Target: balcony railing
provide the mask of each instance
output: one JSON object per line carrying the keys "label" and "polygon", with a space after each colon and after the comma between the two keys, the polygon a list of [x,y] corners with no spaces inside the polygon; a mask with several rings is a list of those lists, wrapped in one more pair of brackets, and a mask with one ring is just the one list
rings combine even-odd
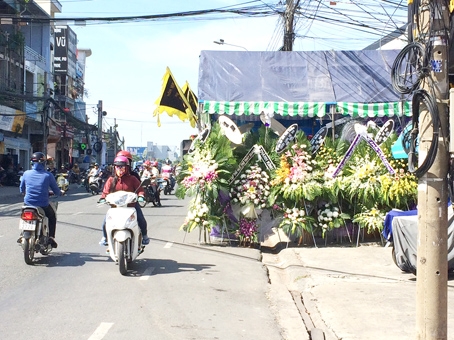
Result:
{"label": "balcony railing", "polygon": [[26,61],[35,62],[36,62],[37,65],[43,69],[46,69],[47,63],[47,61],[44,56],[43,56],[31,48],[27,46],[24,47],[25,59]]}

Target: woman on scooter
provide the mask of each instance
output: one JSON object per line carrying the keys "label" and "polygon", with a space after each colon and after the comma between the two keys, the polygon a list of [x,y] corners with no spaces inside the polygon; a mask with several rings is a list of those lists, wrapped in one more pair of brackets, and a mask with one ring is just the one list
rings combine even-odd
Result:
{"label": "woman on scooter", "polygon": [[[134,176],[130,174],[129,161],[125,156],[117,156],[114,160],[114,174],[106,181],[99,203],[105,203],[105,198],[108,194],[121,190],[131,192],[135,192],[139,195],[138,201],[144,200],[144,189],[141,185],[141,182]],[[147,235],[147,222],[137,201],[134,206],[136,210],[138,223],[142,233],[142,244],[147,245],[150,241]],[[103,225],[103,238],[99,244],[106,245],[105,219]]]}

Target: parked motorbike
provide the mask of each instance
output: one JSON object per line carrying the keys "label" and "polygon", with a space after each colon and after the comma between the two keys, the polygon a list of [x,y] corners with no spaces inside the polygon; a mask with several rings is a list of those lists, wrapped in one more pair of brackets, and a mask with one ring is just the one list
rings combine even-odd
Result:
{"label": "parked motorbike", "polygon": [[[162,180],[158,179],[152,179],[148,178],[144,180],[143,180],[141,184],[144,188],[145,195],[144,196],[144,201],[140,202],[139,203],[139,204],[142,208],[146,206],[147,204],[151,202],[155,207],[157,206],[161,206],[160,200],[158,200],[156,196],[160,197],[160,193],[163,189],[162,184]],[[157,191],[157,194],[154,193]]]}
{"label": "parked motorbike", "polygon": [[142,243],[142,235],[138,225],[136,208],[132,207],[128,207],[128,204],[136,202],[138,197],[136,193],[123,191],[117,191],[106,196],[106,203],[110,205],[110,209],[106,213],[106,228],[109,253],[110,257],[118,264],[120,273],[124,276],[127,272],[129,263],[133,261],[143,252],[145,247]]}
{"label": "parked motorbike", "polygon": [[68,174],[66,173],[59,173],[57,176],[56,180],[57,184],[60,189],[60,190],[67,191],[69,188]]}
{"label": "parked motorbike", "polygon": [[[25,263],[29,265],[33,264],[34,257],[35,253],[40,253],[43,255],[47,255],[52,251],[52,247],[49,241],[49,226],[48,219],[43,209],[39,207],[29,206],[23,206],[21,209],[21,219],[19,223],[19,228],[21,231],[20,243],[23,250]],[[58,201],[49,201],[56,214],[58,205]]]}

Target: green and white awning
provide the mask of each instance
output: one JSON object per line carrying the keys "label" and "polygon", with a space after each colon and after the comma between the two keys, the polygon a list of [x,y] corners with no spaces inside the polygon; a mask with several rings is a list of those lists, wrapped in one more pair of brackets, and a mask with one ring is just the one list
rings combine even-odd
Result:
{"label": "green and white awning", "polygon": [[365,118],[370,117],[379,117],[410,116],[412,115],[411,106],[411,102],[397,102],[375,103],[361,103],[341,102],[337,102],[336,105],[336,112],[345,115],[349,115],[353,117],[361,117]]}
{"label": "green and white awning", "polygon": [[382,117],[405,116],[411,116],[411,102],[405,102],[369,103],[362,103],[340,102],[333,104],[329,104],[322,102],[235,102],[213,101],[203,101],[203,112],[212,114],[243,115],[260,115],[262,112],[278,114],[283,116],[296,117],[322,117],[330,113],[327,110],[327,105],[335,105],[336,111],[334,112],[344,115],[349,115],[355,117]]}
{"label": "green and white awning", "polygon": [[203,106],[203,111],[212,114],[219,113],[217,114],[240,115],[260,115],[262,112],[267,113],[273,113],[285,116],[316,117],[323,117],[326,113],[326,103],[320,102],[234,102],[212,101],[204,101]]}

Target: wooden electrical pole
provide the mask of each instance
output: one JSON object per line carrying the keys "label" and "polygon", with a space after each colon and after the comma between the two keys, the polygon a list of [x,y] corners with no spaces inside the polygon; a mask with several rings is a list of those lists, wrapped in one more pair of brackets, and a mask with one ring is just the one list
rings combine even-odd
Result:
{"label": "wooden electrical pole", "polygon": [[447,100],[449,96],[448,79],[448,38],[446,34],[449,30],[449,10],[445,5],[446,1],[440,0],[422,0],[419,9],[419,41],[424,43],[429,54],[426,59],[429,63],[430,75],[424,79],[422,87],[429,95],[434,96],[440,119],[440,132],[438,136],[433,135],[433,126],[429,107],[421,105],[421,111],[419,115],[419,166],[429,154],[429,149],[433,139],[438,137],[438,144],[436,157],[432,165],[425,174],[420,177],[418,183],[418,209],[417,272],[416,313],[417,323],[416,327],[417,339],[422,340],[447,340],[447,284],[448,268],[447,264],[448,192],[447,178],[448,164],[448,152],[446,143],[448,135]]}

